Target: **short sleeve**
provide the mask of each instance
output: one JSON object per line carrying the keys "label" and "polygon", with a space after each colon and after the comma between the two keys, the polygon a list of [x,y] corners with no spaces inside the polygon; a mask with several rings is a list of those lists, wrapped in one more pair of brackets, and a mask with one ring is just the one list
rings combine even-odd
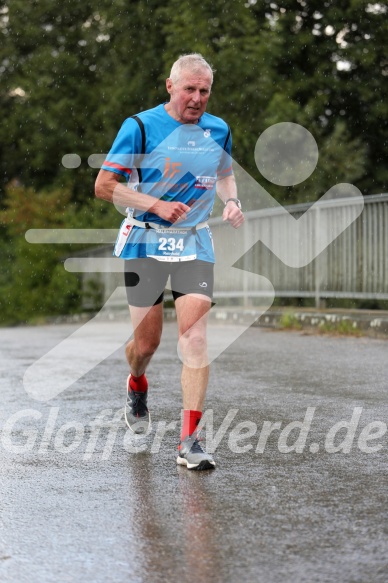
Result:
{"label": "short sleeve", "polygon": [[141,154],[142,142],[141,132],[138,123],[132,118],[128,118],[124,122],[118,133],[108,154],[101,168],[121,175],[128,181],[131,177],[132,169],[136,167]]}
{"label": "short sleeve", "polygon": [[232,135],[230,130],[228,126],[228,133],[225,139],[225,141],[219,164],[217,170],[217,176],[219,180],[233,174],[232,161],[231,153],[232,147]]}

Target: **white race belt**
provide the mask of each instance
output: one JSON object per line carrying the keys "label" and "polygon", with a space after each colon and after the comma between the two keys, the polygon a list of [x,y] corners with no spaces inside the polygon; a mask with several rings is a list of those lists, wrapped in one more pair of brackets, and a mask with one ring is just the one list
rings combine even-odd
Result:
{"label": "white race belt", "polygon": [[208,226],[208,222],[202,222],[194,227],[183,228],[179,229],[175,225],[171,227],[164,227],[156,223],[139,221],[131,217],[124,220],[115,246],[114,255],[120,256],[130,233],[132,226],[136,226],[145,229],[144,237],[141,244],[145,246],[145,250],[146,256],[160,261],[176,262],[193,260],[197,258],[196,245],[196,231]]}
{"label": "white race belt", "polygon": [[202,222],[194,227],[185,227],[181,229],[175,225],[170,227],[166,227],[161,225],[157,223],[149,222],[138,221],[138,220],[132,217],[127,219],[129,225],[136,226],[147,229],[164,230],[164,231],[177,230],[194,231],[199,230],[208,226],[207,221]]}

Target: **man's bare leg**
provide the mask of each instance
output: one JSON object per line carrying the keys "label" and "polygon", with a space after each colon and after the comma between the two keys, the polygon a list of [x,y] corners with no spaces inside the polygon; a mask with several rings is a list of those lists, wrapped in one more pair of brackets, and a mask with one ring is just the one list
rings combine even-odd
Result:
{"label": "man's bare leg", "polygon": [[182,355],[183,365],[181,379],[183,398],[183,408],[189,410],[202,411],[207,389],[209,374],[209,369],[207,351],[206,330],[208,317],[208,313],[211,307],[211,300],[207,296],[196,294],[188,294],[178,298],[175,302],[178,322],[179,346]]}
{"label": "man's bare leg", "polygon": [[126,357],[132,374],[137,377],[144,373],[154,353],[159,345],[162,332],[163,322],[163,302],[154,306],[145,308],[129,306],[132,324],[134,330],[133,339],[129,341],[126,347]]}
{"label": "man's bare leg", "polygon": [[197,426],[201,418],[207,389],[209,374],[206,334],[208,315],[211,305],[210,299],[205,296],[194,294],[189,294],[176,299],[176,307],[178,319],[179,345],[183,362],[182,374],[181,378],[183,398],[183,419],[177,463],[193,470],[207,470],[215,468],[215,463],[211,455],[204,450],[198,440]]}

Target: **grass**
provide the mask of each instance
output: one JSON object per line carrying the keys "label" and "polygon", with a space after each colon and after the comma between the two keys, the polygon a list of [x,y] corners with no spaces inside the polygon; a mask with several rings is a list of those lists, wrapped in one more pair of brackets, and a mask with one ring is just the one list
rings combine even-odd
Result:
{"label": "grass", "polygon": [[[320,321],[317,325],[311,324],[306,322],[306,327],[310,331],[315,330],[320,334],[338,335],[359,337],[364,335],[363,331],[358,327],[357,323],[349,319],[343,319],[336,321]],[[292,312],[285,312],[281,317],[279,321],[279,328],[286,330],[302,330],[304,327],[299,318]]]}
{"label": "grass", "polygon": [[285,312],[281,317],[279,323],[281,328],[285,329],[296,330],[301,330],[302,328],[302,324],[296,316],[291,312]]}
{"label": "grass", "polygon": [[356,336],[358,337],[363,336],[363,332],[359,329],[357,323],[347,319],[342,320],[337,322],[328,322],[320,323],[318,327],[320,333],[325,334],[334,334],[350,336]]}

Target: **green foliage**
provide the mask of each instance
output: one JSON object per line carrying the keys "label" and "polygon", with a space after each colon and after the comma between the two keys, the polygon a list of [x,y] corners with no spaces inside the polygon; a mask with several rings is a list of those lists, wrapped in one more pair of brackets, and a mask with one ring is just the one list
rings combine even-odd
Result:
{"label": "green foliage", "polygon": [[357,184],[364,175],[366,170],[368,148],[359,138],[352,138],[344,120],[339,119],[334,126],[332,132],[326,136],[321,136],[319,148],[319,159],[316,169],[309,178],[302,183],[292,187],[277,187],[267,183],[267,188],[275,198],[285,201],[289,204],[300,202],[308,202],[320,197],[333,186],[339,183],[348,183]]}
{"label": "green foliage", "polygon": [[44,228],[48,226],[60,228],[67,224],[71,211],[70,194],[57,191],[35,193],[33,189],[16,186],[10,186],[7,190],[4,210],[0,214],[0,219],[4,235],[0,247],[2,255],[2,277],[0,288],[1,321],[10,324],[47,314],[62,314],[71,311],[78,304],[79,290],[79,279],[73,275],[66,273],[60,262],[67,248],[62,245],[32,245],[25,240],[25,232],[31,228]]}
{"label": "green foliage", "polygon": [[352,322],[349,320],[343,319],[338,322],[324,322],[319,324],[318,328],[320,333],[325,334],[353,336],[359,337],[363,335],[363,333],[358,327],[356,322]]}
{"label": "green foliage", "polygon": [[[214,0],[205,0],[199,4],[170,0],[162,4],[155,0],[115,1],[95,0],[85,3],[72,0],[66,2],[9,0],[3,3],[0,30],[3,42],[0,51],[0,100],[4,114],[0,132],[0,171],[0,191],[14,178],[39,190],[50,185],[70,188],[73,198],[82,202],[91,196],[95,173],[87,165],[88,156],[108,149],[123,120],[130,115],[166,99],[164,81],[174,60],[182,53],[200,50],[217,70],[209,111],[224,117],[234,130],[234,158],[265,185],[255,166],[253,152],[257,137],[271,124],[286,121],[300,123],[312,132],[320,147],[321,155],[317,170],[321,178],[294,190],[273,188],[279,202],[294,202],[321,196],[330,180],[353,181],[366,193],[387,190],[388,173],[384,159],[387,130],[381,122],[387,115],[387,104],[383,98],[388,72],[384,50],[388,24],[383,13],[360,1],[329,3],[283,1],[277,4],[264,0],[255,2]],[[81,167],[71,172],[63,168],[61,161],[63,154],[77,152],[83,158]],[[343,127],[335,156],[322,155],[338,137],[338,126]],[[361,164],[351,161],[354,150]]]}
{"label": "green foliage", "polygon": [[285,312],[280,318],[279,322],[279,326],[284,329],[296,330],[300,330],[302,329],[302,325],[300,321],[294,313],[290,312]]}
{"label": "green foliage", "polygon": [[[29,229],[62,228],[115,228],[121,219],[116,209],[95,199],[91,203],[82,205],[71,201],[71,192],[58,189],[36,192],[31,188],[14,185],[10,185],[6,190],[4,208],[0,213],[1,238],[0,243],[0,259],[2,267],[0,278],[0,323],[5,324],[39,320],[46,315],[68,314],[79,310],[80,305],[81,283],[77,276],[65,271],[63,263],[66,258],[79,249],[79,245],[51,244],[32,244],[27,241],[25,235]],[[95,289],[89,291],[95,302],[100,291]]]}
{"label": "green foliage", "polygon": [[291,311],[286,311],[281,316],[279,320],[279,328],[286,330],[293,330],[298,331],[312,326],[316,327],[319,333],[323,334],[351,336],[359,337],[363,335],[362,330],[357,326],[357,322],[344,318],[340,320],[329,321],[321,319],[318,324],[313,324],[310,322],[305,327],[300,318],[297,314]]}

